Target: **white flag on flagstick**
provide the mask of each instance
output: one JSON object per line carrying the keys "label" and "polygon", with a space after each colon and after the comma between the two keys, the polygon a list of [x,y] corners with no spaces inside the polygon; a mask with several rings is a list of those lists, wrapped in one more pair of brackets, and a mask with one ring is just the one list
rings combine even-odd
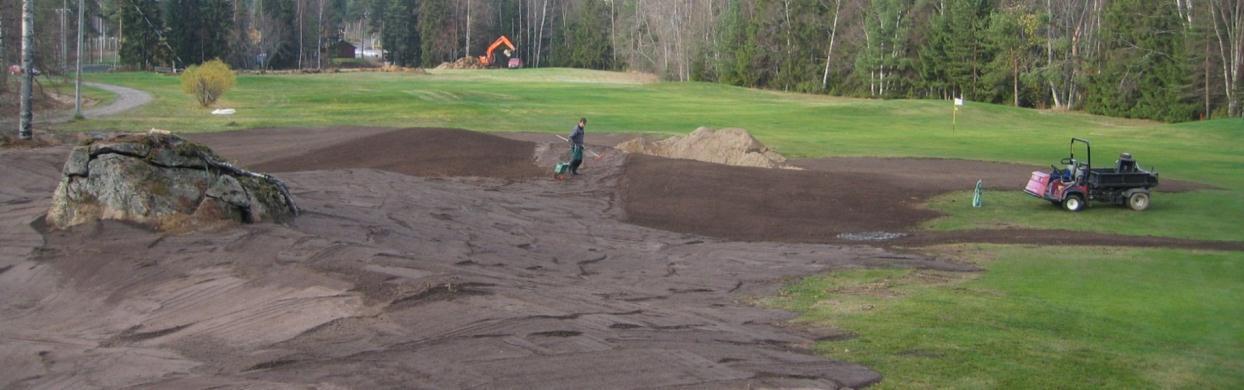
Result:
{"label": "white flag on flagstick", "polygon": [[962,98],[954,98],[954,105],[957,107],[962,107],[964,104],[964,99]]}

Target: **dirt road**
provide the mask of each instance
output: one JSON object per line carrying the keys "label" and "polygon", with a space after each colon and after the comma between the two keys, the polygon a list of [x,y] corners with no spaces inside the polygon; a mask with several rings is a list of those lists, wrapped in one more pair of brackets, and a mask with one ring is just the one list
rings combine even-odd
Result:
{"label": "dirt road", "polygon": [[[83,85],[103,89],[115,94],[116,98],[109,104],[100,106],[90,107],[83,110],[83,116],[88,119],[114,115],[140,107],[151,102],[152,97],[149,93],[136,89],[107,84],[88,82],[83,82]],[[34,111],[34,124],[42,126],[64,123],[73,120],[73,111],[71,106],[68,110],[44,111]],[[0,119],[0,127],[11,128],[17,126],[18,117],[5,117]]]}

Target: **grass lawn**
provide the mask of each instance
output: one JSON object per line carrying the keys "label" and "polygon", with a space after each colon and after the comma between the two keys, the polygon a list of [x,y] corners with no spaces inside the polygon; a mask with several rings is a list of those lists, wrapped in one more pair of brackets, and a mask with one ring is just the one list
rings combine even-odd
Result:
{"label": "grass lawn", "polygon": [[139,88],[155,94],[155,102],[130,114],[67,126],[72,130],[130,130],[157,127],[189,132],[268,127],[350,125],[369,126],[449,126],[488,131],[523,131],[566,132],[580,115],[590,117],[589,132],[629,132],[684,134],[700,126],[746,128],[766,143],[791,157],[844,156],[919,156],[965,158],[1047,164],[1063,156],[1068,138],[1078,136],[1094,140],[1099,161],[1111,161],[1122,150],[1132,151],[1144,166],[1157,166],[1166,176],[1244,187],[1244,177],[1227,177],[1244,169],[1243,119],[1174,125],[1073,113],[1062,113],[971,103],[960,112],[956,131],[950,128],[950,103],[936,100],[869,100],[764,91],[707,83],[655,83],[646,77],[624,73],[563,69],[523,69],[484,71],[437,71],[433,74],[385,73],[350,73],[307,75],[239,75],[237,87],[225,95],[217,106],[237,108],[238,115],[216,118],[180,91],[177,77],[145,73],[91,74],[90,80]]}
{"label": "grass lawn", "polygon": [[988,271],[968,274],[906,269],[854,270],[807,278],[785,288],[778,297],[763,299],[761,303],[801,313],[798,322],[835,326],[859,335],[847,341],[821,341],[815,348],[824,355],[873,367],[885,375],[881,388],[1240,388],[1244,381],[1244,311],[1244,253],[1102,248],[1047,248],[968,245],[935,249],[956,257],[973,259]]}
{"label": "grass lawn", "polygon": [[1156,236],[1205,240],[1244,241],[1244,225],[1237,216],[1244,216],[1244,196],[1225,190],[1206,190],[1184,193],[1153,193],[1151,208],[1142,212],[1135,212],[1122,206],[1098,203],[1080,213],[1072,213],[1020,191],[985,191],[984,196],[985,204],[980,208],[971,207],[972,192],[968,191],[944,194],[930,201],[929,208],[943,212],[946,216],[926,222],[924,227],[931,230],[990,229],[1026,228],[1041,229],[1060,229],[1140,236]]}

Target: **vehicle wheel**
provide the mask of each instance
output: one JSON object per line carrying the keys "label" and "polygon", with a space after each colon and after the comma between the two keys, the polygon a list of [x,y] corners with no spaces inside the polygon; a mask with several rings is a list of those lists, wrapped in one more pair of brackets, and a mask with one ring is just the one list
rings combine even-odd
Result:
{"label": "vehicle wheel", "polygon": [[1085,206],[1085,204],[1082,196],[1078,194],[1070,194],[1064,199],[1062,204],[1063,208],[1069,211],[1076,212],[1083,210]]}
{"label": "vehicle wheel", "polygon": [[1150,197],[1148,193],[1142,192],[1135,192],[1128,197],[1127,202],[1127,206],[1131,209],[1137,211],[1142,211],[1148,208],[1150,203]]}

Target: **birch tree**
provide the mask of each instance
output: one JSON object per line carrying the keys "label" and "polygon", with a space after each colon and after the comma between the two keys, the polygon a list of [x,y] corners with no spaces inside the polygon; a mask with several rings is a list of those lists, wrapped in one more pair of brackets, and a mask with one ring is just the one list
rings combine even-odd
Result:
{"label": "birch tree", "polygon": [[1239,83],[1241,73],[1244,69],[1244,1],[1236,0],[1207,0],[1209,4],[1211,22],[1213,29],[1222,71],[1224,92],[1227,98],[1229,116],[1242,116],[1239,100],[1241,89]]}

